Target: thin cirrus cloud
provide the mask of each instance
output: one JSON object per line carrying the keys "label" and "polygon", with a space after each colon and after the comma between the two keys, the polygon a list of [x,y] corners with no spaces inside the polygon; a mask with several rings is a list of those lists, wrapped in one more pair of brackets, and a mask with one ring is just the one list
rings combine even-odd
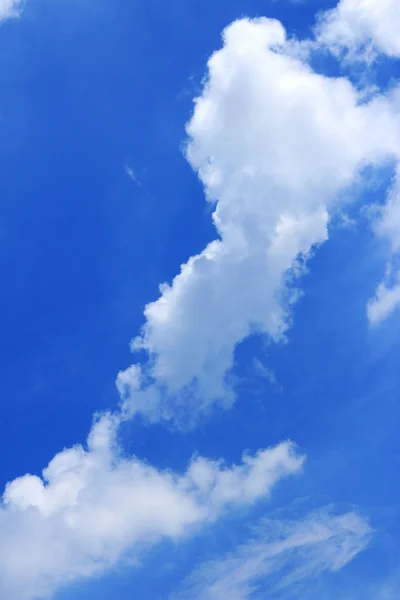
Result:
{"label": "thin cirrus cloud", "polygon": [[268,597],[272,600],[296,600],[300,597],[306,599],[314,596],[310,583],[326,572],[338,571],[368,546],[372,531],[368,523],[353,512],[338,515],[333,513],[329,506],[295,520],[285,519],[263,519],[257,526],[253,535],[235,550],[224,557],[199,564],[183,584],[181,590],[170,600],[226,600],[247,600],[264,597],[263,592],[268,589]]}
{"label": "thin cirrus cloud", "polygon": [[[207,413],[216,402],[229,407],[235,399],[226,377],[233,365],[235,346],[255,330],[276,340],[282,339],[291,319],[291,307],[296,298],[295,279],[303,270],[304,262],[316,247],[328,239],[328,223],[352,194],[342,193],[355,186],[362,186],[362,171],[367,166],[376,167],[398,162],[400,154],[399,88],[373,96],[367,103],[348,79],[328,77],[317,73],[296,52],[296,44],[286,38],[285,30],[279,21],[263,18],[255,20],[243,19],[233,23],[223,33],[223,47],[209,59],[207,81],[200,96],[195,101],[194,113],[187,126],[188,141],[185,156],[202,181],[207,199],[215,207],[213,219],[218,235],[199,255],[191,257],[171,284],[162,284],[160,298],[145,307],[145,322],[141,334],[132,341],[132,348],[146,351],[149,359],[145,365],[135,365],[119,375],[117,383],[128,412],[143,412],[150,420],[169,419],[189,412],[191,420],[199,413]],[[390,193],[386,210],[391,210],[392,197]]]}
{"label": "thin cirrus cloud", "polygon": [[[215,241],[185,263],[171,285],[162,285],[159,299],[146,306],[144,327],[132,347],[147,352],[148,361],[120,373],[117,382],[123,401],[122,414],[106,415],[92,427],[86,450],[79,446],[60,452],[38,478],[28,474],[7,484],[0,510],[0,596],[6,600],[28,600],[49,596],[59,587],[77,579],[98,574],[115,564],[127,553],[131,556],[162,538],[179,539],[214,520],[226,510],[250,504],[268,496],[280,478],[300,472],[304,460],[288,442],[243,458],[242,463],[231,467],[203,458],[193,459],[185,474],[161,471],[135,458],[122,458],[115,439],[120,421],[141,412],[151,421],[176,418],[183,412],[191,421],[218,402],[230,407],[235,396],[225,377],[233,365],[234,346],[255,330],[277,340],[284,338],[297,295],[295,283],[312,251],[327,239],[329,221],[348,199],[346,190],[360,184],[363,167],[397,162],[400,155],[400,127],[397,90],[378,94],[367,102],[348,79],[327,77],[314,72],[287,37],[279,21],[267,19],[242,19],[229,26],[223,34],[223,46],[208,61],[208,78],[187,127],[187,159],[203,183],[207,200],[214,204]],[[300,554],[285,589],[323,571],[342,567],[367,545],[370,533],[368,525],[353,513],[334,517],[329,514],[315,523],[315,515],[286,529],[279,540],[268,528],[255,540],[261,553],[259,564],[250,563],[246,544],[238,550],[247,567],[246,574],[237,575],[238,560],[219,562],[218,579],[208,579],[211,586],[238,585],[230,590],[230,598],[246,598],[260,579],[276,568],[276,559]],[[395,183],[375,227],[386,239],[392,237],[384,219],[395,202]]]}

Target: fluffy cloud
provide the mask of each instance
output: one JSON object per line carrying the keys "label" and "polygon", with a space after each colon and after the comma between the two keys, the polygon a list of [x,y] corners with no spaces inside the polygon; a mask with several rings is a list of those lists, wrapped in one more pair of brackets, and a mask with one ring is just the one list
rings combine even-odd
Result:
{"label": "fluffy cloud", "polygon": [[[213,203],[216,239],[198,255],[190,258],[170,285],[162,285],[160,298],[145,308],[145,327],[133,343],[133,348],[147,351],[148,361],[120,373],[117,384],[123,399],[123,417],[142,411],[151,420],[174,417],[183,410],[191,416],[207,411],[216,400],[229,405],[234,397],[225,377],[233,364],[235,345],[255,330],[281,340],[290,321],[290,307],[297,297],[292,283],[303,270],[304,261],[328,236],[329,219],[344,200],[343,192],[359,182],[363,167],[397,159],[400,153],[400,130],[395,94],[376,96],[366,103],[348,80],[331,78],[315,73],[303,59],[295,56],[281,24],[270,19],[242,20],[225,29],[223,47],[208,60],[208,78],[188,126],[187,159],[202,181],[208,201]],[[230,467],[201,458],[194,459],[184,474],[162,472],[140,460],[123,458],[115,441],[119,419],[109,415],[96,424],[89,437],[87,450],[80,446],[60,452],[39,477],[27,475],[12,482],[6,488],[0,508],[0,596],[6,600],[26,600],[51,594],[59,585],[102,571],[124,556],[164,537],[176,539],[219,516],[227,507],[242,506],[268,495],[276,480],[300,470],[302,462],[288,443],[244,457],[241,465]],[[361,549],[369,529],[353,514],[296,529],[292,523],[282,539],[271,542],[258,540],[262,572],[268,572],[271,556],[289,554],[294,548],[319,549],[312,560],[294,573],[316,565],[316,571],[342,565]],[[250,575],[237,581],[241,598],[257,576],[245,548],[240,550]],[[380,228],[386,229],[385,216],[383,211]],[[219,590],[230,583],[225,576]],[[390,196],[386,210],[392,210]]]}
{"label": "fluffy cloud", "polygon": [[392,57],[400,57],[400,39],[398,34],[400,27],[400,5],[398,0],[341,0],[336,8],[323,14],[317,29],[317,35],[320,43],[322,43],[335,53],[340,53],[344,48],[353,55],[357,54],[361,51],[364,56],[371,57],[378,51]]}
{"label": "fluffy cloud", "polygon": [[347,79],[327,77],[314,72],[304,60],[293,55],[293,44],[287,42],[284,27],[275,20],[263,18],[255,20],[242,19],[229,26],[223,33],[223,47],[208,61],[208,77],[187,127],[188,141],[186,152],[187,159],[202,181],[207,198],[215,207],[213,218],[218,237],[198,255],[190,258],[170,285],[161,286],[161,298],[145,307],[146,321],[140,336],[133,341],[133,349],[144,349],[150,358],[142,370],[137,367],[119,375],[118,385],[126,405],[133,412],[145,412],[150,419],[167,418],[181,413],[183,406],[192,416],[197,412],[206,412],[215,400],[229,405],[233,400],[233,393],[226,381],[226,376],[233,364],[235,345],[255,330],[279,340],[290,322],[290,307],[296,296],[291,283],[314,248],[327,239],[329,218],[339,208],[344,189],[360,184],[363,167],[393,161],[400,153],[400,131],[396,93],[376,96],[367,103]]}
{"label": "fluffy cloud", "polygon": [[354,557],[368,546],[371,535],[371,529],[368,523],[353,512],[340,515],[334,514],[327,508],[308,515],[300,520],[263,520],[257,528],[255,534],[249,540],[238,547],[236,551],[222,559],[205,563],[199,566],[184,583],[180,592],[175,596],[173,600],[226,600],[246,600],[263,597],[259,593],[268,588],[268,598],[275,599],[284,598],[288,600],[309,597],[307,592],[311,580],[326,572],[339,570],[351,561]]}
{"label": "fluffy cloud", "polygon": [[48,596],[60,586],[77,579],[100,573],[114,564],[126,553],[134,557],[138,551],[162,538],[178,539],[194,530],[202,524],[215,520],[226,508],[253,504],[258,499],[268,497],[275,484],[283,477],[300,472],[304,457],[298,456],[290,443],[283,443],[275,447],[260,451],[253,456],[244,455],[242,464],[229,467],[220,462],[211,461],[200,457],[193,459],[186,472],[182,474],[158,470],[136,458],[121,458],[115,439],[118,420],[107,414],[92,428],[86,450],[80,446],[64,450],[54,458],[43,472],[43,477],[28,475],[15,480],[7,485],[0,510],[0,595],[3,600],[29,600]]}

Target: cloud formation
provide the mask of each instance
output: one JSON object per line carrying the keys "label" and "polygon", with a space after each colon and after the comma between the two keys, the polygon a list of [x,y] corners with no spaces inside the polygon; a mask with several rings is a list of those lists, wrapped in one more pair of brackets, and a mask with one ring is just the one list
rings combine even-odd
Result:
{"label": "cloud formation", "polygon": [[389,259],[386,268],[386,273],[384,279],[377,287],[375,295],[370,301],[367,308],[369,321],[373,325],[379,324],[395,311],[400,305],[400,271],[397,266],[400,253],[400,171],[399,167],[395,176],[389,190],[386,204],[379,207],[375,207],[377,213],[374,221],[374,229],[376,234],[387,244],[388,248]]}
{"label": "cloud formation", "polygon": [[127,553],[131,552],[133,557],[141,550],[163,538],[178,539],[195,532],[201,524],[213,522],[226,509],[249,505],[262,498],[267,498],[280,478],[299,473],[305,458],[298,455],[292,444],[286,443],[258,452],[253,456],[245,453],[241,464],[228,467],[221,461],[217,462],[198,457],[192,460],[186,472],[182,474],[159,470],[136,458],[123,458],[116,443],[117,418],[106,414],[94,426],[89,436],[87,449],[78,446],[64,450],[54,457],[43,473],[43,478],[26,474],[7,485],[0,510],[0,595],[3,600],[28,600],[48,597],[59,587],[80,578],[98,574],[111,567]]}
{"label": "cloud formation", "polygon": [[162,284],[160,299],[146,306],[144,328],[131,347],[147,351],[148,362],[119,375],[118,385],[125,403],[132,413],[143,412],[152,420],[173,417],[187,411],[192,419],[196,413],[206,413],[216,401],[229,406],[235,398],[226,378],[233,365],[235,346],[255,330],[276,340],[282,339],[291,319],[291,307],[297,296],[293,284],[295,277],[302,273],[304,263],[316,247],[327,239],[329,219],[352,194],[343,195],[345,191],[361,185],[363,168],[397,160],[400,155],[400,125],[397,90],[375,96],[367,103],[348,79],[319,75],[303,60],[293,54],[293,46],[280,22],[265,18],[254,20],[242,19],[233,23],[223,32],[223,46],[208,61],[208,77],[187,127],[188,141],[185,156],[202,181],[207,199],[215,207],[213,219],[218,235],[199,255],[191,257],[171,284]]}
{"label": "cloud formation", "polygon": [[0,20],[3,20],[19,16],[21,10],[23,5],[23,0],[0,0]]}
{"label": "cloud formation", "polygon": [[382,322],[400,306],[400,287],[399,274],[397,274],[396,281],[395,283],[391,285],[384,281],[379,284],[374,297],[368,302],[367,311],[368,317],[371,325],[376,325]]}
{"label": "cloud formation", "polygon": [[[233,365],[235,346],[254,330],[281,341],[291,320],[291,308],[297,297],[295,279],[304,272],[304,262],[328,237],[329,220],[349,197],[348,190],[362,184],[363,168],[397,161],[400,155],[399,93],[376,94],[368,103],[348,79],[327,77],[313,71],[304,59],[296,55],[281,23],[264,18],[255,20],[242,19],[229,26],[223,33],[223,47],[209,59],[207,80],[188,123],[186,157],[202,181],[208,202],[213,203],[216,238],[199,255],[189,258],[171,284],[161,285],[159,298],[146,306],[144,327],[131,346],[146,353],[147,360],[120,373],[117,382],[123,402],[123,419],[141,412],[151,421],[185,416],[194,420],[217,402],[229,407],[235,398],[227,377]],[[48,595],[60,586],[78,578],[102,572],[127,553],[134,553],[162,538],[181,538],[203,523],[213,522],[226,508],[247,505],[268,495],[279,478],[299,472],[303,461],[288,442],[243,458],[242,464],[230,467],[202,458],[194,458],[184,474],[161,471],[136,458],[124,458],[115,442],[120,416],[107,415],[98,422],[89,435],[87,450],[79,446],[63,451],[52,460],[40,478],[28,474],[7,484],[0,510],[0,596],[6,600],[27,600]],[[302,557],[286,586],[313,575],[343,566],[366,545],[370,529],[356,514],[333,516],[324,513],[300,523],[281,523],[277,531],[263,523],[264,533],[239,549],[237,556],[218,563],[201,592],[204,598],[248,598],[261,576],[269,575],[288,554]],[[376,227],[398,249],[391,228],[399,208],[395,183]],[[335,49],[329,38],[344,46],[334,27],[336,16],[349,14],[342,7],[358,5],[343,1],[335,13],[328,14],[320,31],[328,48]],[[388,288],[378,288],[377,298],[382,308],[369,304],[371,320],[387,314],[396,302],[383,300]],[[365,34],[378,50],[384,47],[372,25]],[[386,40],[386,52],[394,57],[397,43]],[[369,5],[364,1],[357,14],[366,27],[363,16]],[[249,550],[259,553],[256,565]],[[10,11],[19,4],[2,3]]]}
{"label": "cloud formation", "polygon": [[368,546],[372,532],[368,523],[353,512],[337,515],[328,507],[317,512],[313,512],[299,520],[278,519],[274,520],[263,520],[258,526],[254,535],[233,552],[221,559],[204,563],[198,566],[184,583],[181,590],[172,600],[249,600],[253,598],[261,598],[263,590],[268,590],[268,598],[275,600],[282,598],[289,600],[309,597],[307,592],[311,581],[328,572],[338,571]]}
{"label": "cloud formation", "polygon": [[380,52],[394,58],[400,57],[400,39],[398,34],[400,26],[400,6],[398,0],[341,0],[335,9],[322,13],[317,32],[318,41],[328,47],[332,52],[340,54],[344,50],[348,52],[353,56],[363,56],[371,59]]}

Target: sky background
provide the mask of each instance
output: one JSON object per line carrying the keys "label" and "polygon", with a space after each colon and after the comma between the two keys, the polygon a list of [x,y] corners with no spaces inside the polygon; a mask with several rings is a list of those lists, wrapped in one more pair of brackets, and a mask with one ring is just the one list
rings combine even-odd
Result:
{"label": "sky background", "polygon": [[[0,267],[3,282],[0,304],[2,319],[2,365],[0,419],[1,486],[25,474],[39,475],[55,454],[78,443],[84,445],[96,411],[116,411],[120,400],[115,384],[117,373],[134,362],[129,345],[145,323],[144,306],[160,297],[159,284],[172,281],[188,258],[199,253],[217,236],[212,220],[213,205],[206,202],[202,181],[184,156],[185,126],[194,112],[193,98],[201,95],[209,57],[222,46],[221,31],[238,18],[264,16],[282,21],[289,37],[312,39],[317,13],[334,8],[335,2],[312,0],[300,3],[260,0],[181,0],[137,2],[130,0],[27,0],[19,17],[4,20],[0,28]],[[285,341],[275,341],[259,330],[237,345],[232,375],[236,401],[228,411],[218,405],[188,428],[170,420],[149,424],[141,414],[121,423],[117,434],[122,456],[133,456],[156,469],[184,473],[193,455],[239,465],[242,456],[292,439],[299,454],[307,456],[302,472],[278,482],[269,497],[229,510],[179,539],[172,536],[126,548],[105,567],[87,577],[73,576],[58,583],[50,595],[57,600],[218,599],[391,600],[400,597],[400,562],[399,467],[400,311],[394,310],[377,325],[368,321],[367,305],[384,277],[390,254],[386,240],[377,235],[366,207],[383,204],[394,173],[393,163],[376,161],[365,185],[346,189],[353,202],[334,213],[329,225],[329,237],[307,260],[307,270],[295,282],[302,295],[292,308]],[[351,514],[357,519],[358,540],[334,541],[326,552],[328,566],[318,566],[316,545],[286,555],[250,578],[256,587],[206,590],[200,585],[225,571],[228,557],[235,574],[247,556],[255,555],[297,522],[309,533],[315,524]],[[339,59],[325,51],[312,55],[312,67],[325,78],[345,76],[358,87],[376,85],[378,95],[395,86],[400,73],[396,55],[378,54],[370,65],[357,58]],[[4,600],[48,597],[25,589],[13,595],[5,587]],[[354,547],[354,558],[338,568],[332,556]],[[0,525],[6,529],[14,517],[4,513]],[[396,129],[398,106],[391,128]],[[144,350],[138,362],[147,363]],[[290,583],[279,588],[286,575]]]}

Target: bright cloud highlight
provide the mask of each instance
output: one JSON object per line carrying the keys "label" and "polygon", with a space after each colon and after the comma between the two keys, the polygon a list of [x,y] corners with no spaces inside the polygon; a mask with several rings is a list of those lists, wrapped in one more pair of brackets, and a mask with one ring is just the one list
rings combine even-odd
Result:
{"label": "bright cloud highlight", "polygon": [[396,0],[341,0],[336,8],[322,14],[318,29],[318,39],[332,51],[338,53],[347,50],[353,57],[357,55],[372,58],[381,52],[391,57],[400,57],[400,41],[398,33],[400,26],[400,3]]}
{"label": "bright cloud highlight", "polygon": [[140,335],[133,341],[133,349],[146,349],[149,359],[144,368],[136,366],[119,376],[118,386],[131,413],[144,412],[151,421],[187,412],[192,420],[197,413],[206,413],[215,401],[229,407],[235,396],[225,377],[233,365],[235,346],[254,331],[280,340],[291,321],[291,307],[297,296],[293,286],[294,278],[302,273],[304,263],[316,247],[327,239],[329,220],[353,194],[343,193],[362,184],[362,169],[398,160],[400,153],[400,125],[397,90],[376,96],[366,103],[348,79],[327,77],[313,71],[307,63],[293,55],[293,48],[281,23],[265,18],[255,20],[242,19],[230,25],[223,34],[223,47],[208,61],[208,78],[201,95],[196,99],[194,113],[187,126],[188,140],[186,156],[203,183],[207,199],[215,205],[213,217],[218,236],[201,254],[190,258],[170,285],[161,285],[161,297],[145,308],[146,322]]}

